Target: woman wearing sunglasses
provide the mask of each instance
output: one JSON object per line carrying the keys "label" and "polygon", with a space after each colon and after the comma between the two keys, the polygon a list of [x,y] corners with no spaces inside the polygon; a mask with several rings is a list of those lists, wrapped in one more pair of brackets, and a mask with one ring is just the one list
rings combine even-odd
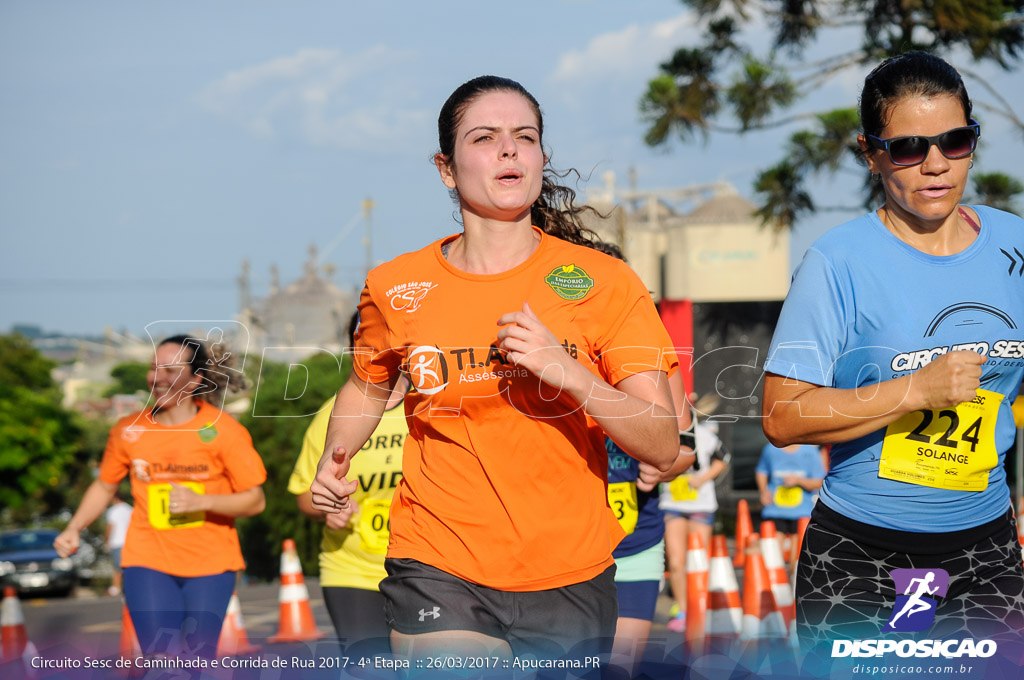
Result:
{"label": "woman wearing sunglasses", "polygon": [[[925,631],[928,638],[962,637],[997,638],[1024,631],[1024,573],[1003,462],[1015,435],[1011,407],[1024,374],[1024,219],[988,207],[961,205],[980,128],[971,118],[971,103],[959,73],[943,60],[925,52],[912,52],[883,61],[866,79],[859,106],[863,132],[857,139],[869,169],[884,187],[885,201],[881,208],[829,231],[810,248],[796,272],[765,365],[764,431],[775,446],[797,443],[831,444],[831,465],[805,537],[797,574],[797,627],[805,647],[844,638],[878,638],[890,631]],[[902,613],[896,596],[929,596],[936,605],[915,613]]]}

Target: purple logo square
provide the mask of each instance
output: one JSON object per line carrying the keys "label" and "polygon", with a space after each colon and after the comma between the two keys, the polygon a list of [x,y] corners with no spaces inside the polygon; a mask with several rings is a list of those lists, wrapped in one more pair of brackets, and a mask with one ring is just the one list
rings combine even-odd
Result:
{"label": "purple logo square", "polygon": [[882,631],[916,632],[925,630],[933,623],[937,606],[937,599],[946,595],[949,583],[949,575],[944,569],[895,569],[890,572],[897,595],[892,615]]}

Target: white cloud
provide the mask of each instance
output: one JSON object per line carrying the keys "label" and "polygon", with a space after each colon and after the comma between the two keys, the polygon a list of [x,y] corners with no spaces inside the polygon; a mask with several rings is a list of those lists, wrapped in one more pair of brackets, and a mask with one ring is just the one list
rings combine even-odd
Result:
{"label": "white cloud", "polygon": [[377,46],[359,53],[347,55],[336,49],[303,49],[294,54],[230,72],[203,88],[198,95],[198,101],[206,110],[234,121],[256,136],[267,139],[295,135],[312,145],[346,149],[365,149],[384,150],[397,147],[402,140],[417,137],[419,128],[429,122],[429,113],[410,104],[412,93],[400,71],[416,56],[412,52],[394,50],[385,46]]}
{"label": "white cloud", "polygon": [[644,25],[632,24],[618,31],[604,33],[593,37],[583,49],[568,51],[561,56],[551,76],[553,82],[561,86],[607,84],[611,81],[623,81],[634,85],[655,72],[658,64],[668,59],[675,50],[684,45],[696,45],[702,40],[695,13],[685,12],[677,16],[654,24]]}

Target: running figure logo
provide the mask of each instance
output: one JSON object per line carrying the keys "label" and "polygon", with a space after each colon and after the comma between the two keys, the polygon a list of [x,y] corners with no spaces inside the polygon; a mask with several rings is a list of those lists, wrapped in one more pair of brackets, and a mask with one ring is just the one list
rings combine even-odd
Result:
{"label": "running figure logo", "polygon": [[944,569],[896,569],[891,572],[897,594],[902,591],[903,595],[897,595],[892,617],[884,627],[883,631],[917,632],[925,630],[933,623],[938,600],[929,596],[945,597],[949,583],[949,575]]}
{"label": "running figure logo", "polygon": [[428,395],[438,394],[448,385],[448,368],[443,352],[436,347],[425,345],[417,347],[410,352],[407,364],[402,368],[410,377],[418,392]]}

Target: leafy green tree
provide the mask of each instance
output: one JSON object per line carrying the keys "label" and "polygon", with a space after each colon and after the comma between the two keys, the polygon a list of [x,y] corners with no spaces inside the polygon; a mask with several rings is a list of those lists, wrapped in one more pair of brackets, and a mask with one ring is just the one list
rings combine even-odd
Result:
{"label": "leafy green tree", "polygon": [[82,475],[87,465],[88,449],[83,443],[84,429],[81,417],[61,407],[61,392],[50,374],[56,363],[43,357],[26,338],[19,335],[0,336],[0,508],[4,508],[0,523],[23,524],[44,515],[54,513],[67,506],[65,493]]}
{"label": "leafy green tree", "polygon": [[1018,213],[1019,209],[1014,197],[1024,193],[1024,184],[1018,180],[1003,173],[982,173],[971,176],[974,190],[977,195],[976,202],[1010,212]]}
{"label": "leafy green tree", "polygon": [[147,377],[149,364],[141,362],[124,362],[116,365],[111,369],[110,377],[114,380],[114,384],[107,388],[104,393],[105,398],[119,394],[134,394],[139,391],[148,392],[149,388]]}
{"label": "leafy green tree", "polygon": [[[679,48],[660,68],[660,73],[650,80],[638,106],[648,127],[644,140],[651,146],[665,145],[675,136],[687,143],[714,133],[745,134],[802,121],[811,125],[791,136],[781,161],[759,173],[754,187],[763,202],[757,213],[764,223],[780,230],[820,208],[811,198],[806,184],[816,176],[834,174],[855,158],[858,121],[854,108],[784,116],[787,110],[842,70],[876,64],[886,57],[918,48],[946,55],[953,49],[966,48],[977,62],[991,62],[1007,70],[1015,68],[1024,45],[1024,0],[846,0],[837,3],[820,0],[681,0],[699,15],[706,37],[703,45]],[[1003,117],[1024,134],[1024,122],[997,91],[972,70],[957,64],[959,70],[986,99],[976,99],[979,109]],[[831,31],[857,25],[862,31],[860,46],[808,64],[803,55],[809,44],[827,40]],[[756,20],[767,20],[774,38],[770,50],[760,55],[740,41],[742,29]],[[1001,200],[1000,206],[1012,205],[1013,183],[990,179],[974,186],[979,195]],[[864,181],[865,205],[873,205],[880,197],[878,184]]]}
{"label": "leafy green tree", "polygon": [[270,581],[279,575],[279,557],[283,539],[294,538],[306,575],[318,573],[318,556],[322,525],[307,518],[298,511],[295,496],[287,491],[287,484],[301,447],[302,439],[312,417],[346,380],[351,369],[349,356],[341,364],[336,357],[323,352],[294,365],[263,361],[254,382],[251,410],[239,419],[252,435],[255,447],[262,457],[269,476],[264,487],[267,502],[266,509],[261,515],[237,521],[249,576]]}

